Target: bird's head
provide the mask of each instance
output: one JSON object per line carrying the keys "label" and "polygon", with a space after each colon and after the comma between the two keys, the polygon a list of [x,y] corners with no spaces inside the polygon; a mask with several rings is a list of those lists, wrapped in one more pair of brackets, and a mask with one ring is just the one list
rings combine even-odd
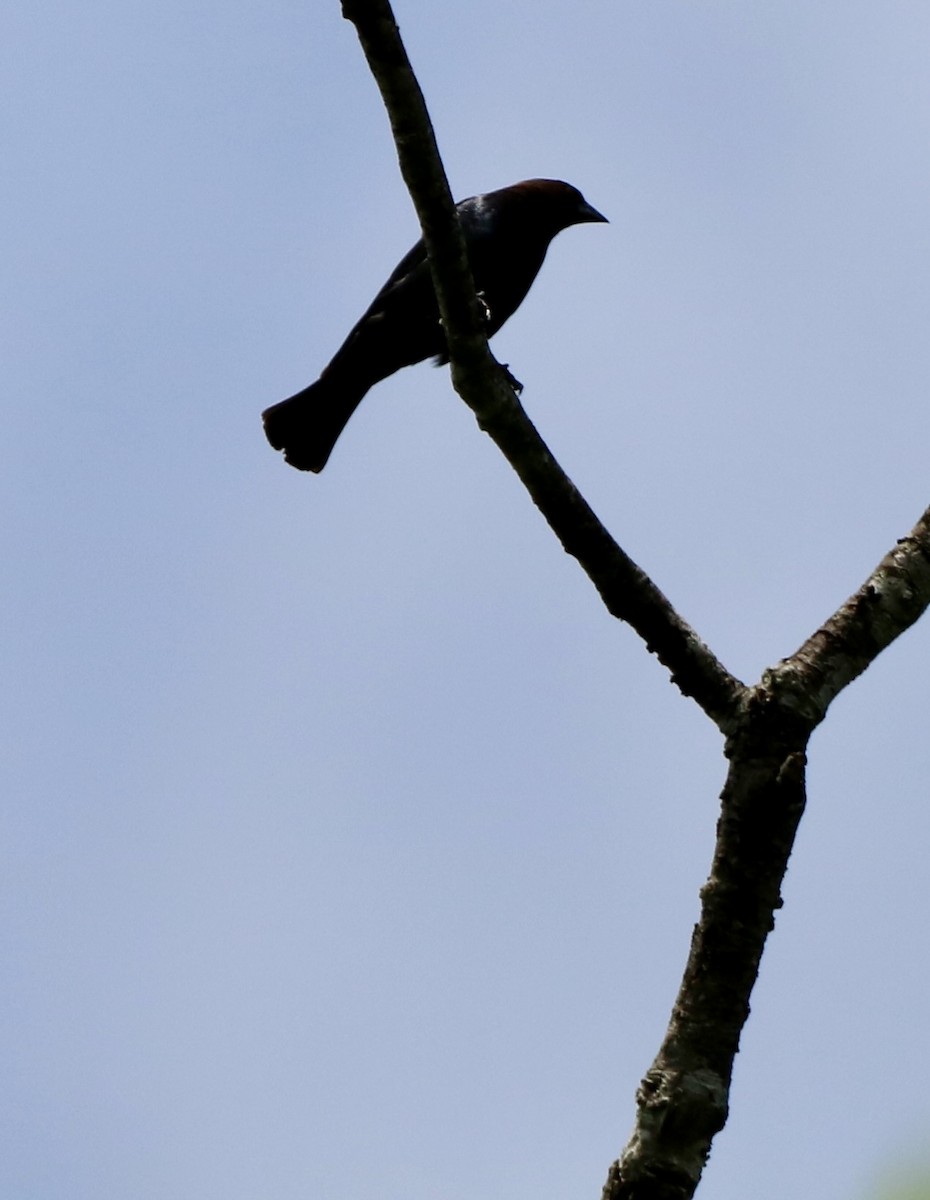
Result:
{"label": "bird's head", "polygon": [[585,223],[607,223],[608,219],[586,201],[581,192],[572,185],[560,180],[542,179],[530,179],[503,190],[512,194],[514,201],[519,203],[552,229],[552,234],[576,224]]}

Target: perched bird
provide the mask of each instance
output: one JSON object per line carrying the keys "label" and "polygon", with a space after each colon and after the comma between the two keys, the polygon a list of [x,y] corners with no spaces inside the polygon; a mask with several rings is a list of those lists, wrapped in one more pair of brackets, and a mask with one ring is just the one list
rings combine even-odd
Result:
{"label": "perched bird", "polygon": [[[341,432],[370,387],[400,369],[435,356],[437,366],[449,361],[424,245],[421,239],[401,261],[315,383],[262,413],[266,436],[275,450],[283,450],[286,462],[300,470],[322,471]],[[461,201],[457,207],[475,284],[487,315],[487,336],[495,334],[523,301],[542,265],[549,243],[560,231],[575,224],[607,221],[573,186],[557,180],[535,179]]]}

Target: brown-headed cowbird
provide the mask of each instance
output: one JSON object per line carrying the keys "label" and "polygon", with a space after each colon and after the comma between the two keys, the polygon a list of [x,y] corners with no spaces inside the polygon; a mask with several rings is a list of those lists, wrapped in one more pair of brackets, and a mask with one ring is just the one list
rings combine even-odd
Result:
{"label": "brown-headed cowbird", "polygon": [[[270,407],[262,415],[268,441],[295,468],[317,472],[322,471],[338,438],[355,409],[372,386],[401,368],[435,356],[437,366],[449,361],[424,245],[421,240],[401,261],[316,382],[290,398]],[[461,201],[457,207],[475,284],[487,315],[486,335],[493,336],[522,303],[542,265],[549,243],[560,231],[574,224],[606,221],[573,186],[557,180],[535,179]]]}

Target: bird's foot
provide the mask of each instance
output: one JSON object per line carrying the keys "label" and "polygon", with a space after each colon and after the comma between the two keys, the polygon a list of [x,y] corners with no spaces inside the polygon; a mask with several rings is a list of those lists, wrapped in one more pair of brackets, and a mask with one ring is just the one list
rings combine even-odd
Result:
{"label": "bird's foot", "polygon": [[509,384],[518,395],[524,390],[524,385],[509,371],[509,364],[498,364],[506,377]]}

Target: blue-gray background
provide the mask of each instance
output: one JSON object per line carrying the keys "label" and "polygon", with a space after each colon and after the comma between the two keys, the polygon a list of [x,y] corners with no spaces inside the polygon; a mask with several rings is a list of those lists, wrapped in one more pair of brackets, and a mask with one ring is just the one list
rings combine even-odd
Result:
{"label": "blue-gray background", "polygon": [[[724,763],[717,734],[627,629],[611,620],[439,371],[416,367],[375,390],[319,478],[290,471],[263,442],[259,410],[312,380],[417,232],[375,87],[337,2],[10,2],[0,18],[3,71],[3,680],[3,1135],[0,1193],[11,1200],[455,1200],[595,1197],[631,1126],[633,1091],[656,1050],[679,979],[710,855]],[[747,680],[791,650],[848,595],[930,501],[930,9],[921,2],[584,0],[450,5],[398,0],[398,18],[428,99],[457,197],[542,174],[572,180],[613,222],[561,234],[528,302],[496,340],[543,435],[607,524],[735,673]],[[930,624],[925,621],[841,698],[812,743],[809,804],[736,1067],[731,1122],[718,1140],[700,1194],[714,1200],[861,1200],[896,1159],[922,1155],[928,1135]]]}

